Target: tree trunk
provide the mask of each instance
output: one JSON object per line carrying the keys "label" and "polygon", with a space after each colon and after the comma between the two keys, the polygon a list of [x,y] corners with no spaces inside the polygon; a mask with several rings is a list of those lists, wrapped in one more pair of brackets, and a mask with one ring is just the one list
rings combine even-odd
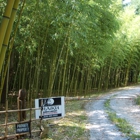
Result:
{"label": "tree trunk", "polygon": [[65,84],[66,80],[65,82],[66,76],[66,69],[67,71],[66,67],[67,69],[68,56],[69,48],[67,48],[66,53],[65,59],[65,63],[63,72],[62,83],[62,88],[61,95],[64,95],[65,89]]}

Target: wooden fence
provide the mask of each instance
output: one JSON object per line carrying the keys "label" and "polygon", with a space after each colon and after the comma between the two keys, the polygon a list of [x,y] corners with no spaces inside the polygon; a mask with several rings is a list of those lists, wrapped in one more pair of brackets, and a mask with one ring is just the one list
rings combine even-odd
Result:
{"label": "wooden fence", "polygon": [[[42,127],[42,121],[41,117],[40,119],[34,119],[36,118],[32,116],[34,111],[34,115],[35,117],[35,110],[41,110],[41,107],[37,108],[32,108],[22,109],[12,110],[8,110],[8,108],[7,106],[5,111],[0,111],[0,122],[1,122],[2,115],[1,114],[5,114],[5,117],[3,119],[5,118],[5,123],[3,124],[0,123],[0,127],[4,129],[4,134],[3,132],[2,137],[0,134],[0,140],[17,139],[26,134],[30,138],[32,137],[32,133],[37,133],[37,131],[40,135],[41,134],[43,130]],[[9,123],[8,121],[9,115],[10,113],[14,114],[12,113],[17,113],[16,115],[17,119],[18,120],[18,113],[22,111],[27,111],[25,112],[29,111],[28,116],[28,118],[23,121],[14,121],[11,122],[11,119]],[[21,124],[25,124],[28,123],[30,128],[28,132],[25,132],[17,133],[16,128],[17,130],[16,125],[17,125]],[[98,100],[98,98],[92,98],[76,97],[65,97],[65,101],[83,100]],[[8,134],[8,127],[11,125],[15,125],[13,128],[15,128],[13,133],[12,134]],[[32,130],[32,126],[31,128],[33,122],[35,122],[38,121],[38,130],[36,129],[37,130]],[[41,113],[42,115],[42,110]]]}
{"label": "wooden fence", "polygon": [[[41,123],[42,119],[41,118],[39,119],[32,119],[32,115],[33,111],[42,109],[40,108],[28,108],[28,109],[12,110],[10,110],[0,111],[0,114],[2,116],[1,114],[5,114],[5,122],[4,124],[0,124],[0,128],[4,128],[4,132],[5,131],[3,135],[1,137],[0,135],[0,140],[14,139],[17,138],[17,139],[22,135],[28,134],[30,138],[31,136],[32,138],[32,133],[39,132],[41,133],[42,129],[41,131]],[[27,114],[31,117],[27,117],[29,118],[23,121],[16,121],[8,122],[8,114],[11,113],[16,113],[20,112],[23,111],[28,111],[31,113]],[[30,128],[28,131],[29,132],[24,132],[16,133],[17,130],[16,125],[21,124],[25,124],[28,123],[31,125],[29,126]],[[33,122],[38,120],[39,121],[39,125],[38,127],[39,129],[37,130],[33,130],[32,132],[31,127],[32,123]],[[8,126],[10,126],[11,125],[15,125],[15,133],[13,134],[8,134]],[[18,114],[17,113],[17,118],[18,118]],[[1,117],[0,117],[1,120],[3,118]]]}

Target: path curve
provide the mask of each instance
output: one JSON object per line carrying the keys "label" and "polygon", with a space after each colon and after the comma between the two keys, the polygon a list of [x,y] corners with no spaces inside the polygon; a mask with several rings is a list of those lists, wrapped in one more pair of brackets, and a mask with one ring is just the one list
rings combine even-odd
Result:
{"label": "path curve", "polygon": [[118,117],[126,119],[132,126],[135,130],[136,134],[138,132],[140,132],[140,107],[135,104],[134,100],[139,94],[140,96],[140,86],[132,86],[130,87],[120,88],[116,90],[114,90],[110,92],[106,95],[100,98],[100,100],[92,101],[87,104],[86,107],[88,119],[88,123],[86,127],[90,132],[89,140],[128,140],[129,138],[127,137],[121,132],[119,130],[108,118],[108,116],[106,112],[106,108],[104,106],[106,99],[110,99],[110,106],[116,113]]}

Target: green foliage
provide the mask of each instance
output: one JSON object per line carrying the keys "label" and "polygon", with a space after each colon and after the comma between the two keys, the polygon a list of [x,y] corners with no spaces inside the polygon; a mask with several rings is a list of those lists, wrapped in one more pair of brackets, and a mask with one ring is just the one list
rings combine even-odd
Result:
{"label": "green foliage", "polygon": [[6,5],[6,2],[4,0],[0,0],[0,24],[1,22],[2,16],[4,12],[4,9]]}
{"label": "green foliage", "polygon": [[135,101],[136,101],[136,104],[139,105],[140,105],[140,96],[138,96]]}
{"label": "green foliage", "polygon": [[120,131],[128,135],[132,133],[133,133],[133,127],[132,129],[131,125],[129,125],[125,119],[119,118],[113,113],[109,113],[109,117],[111,120],[112,121],[119,127]]}
{"label": "green foliage", "polygon": [[[86,71],[90,67],[95,70],[99,70],[101,64],[110,52],[111,48],[111,42],[115,32],[118,28],[118,24],[115,16],[112,14],[110,9],[104,9],[112,3],[105,1],[100,4],[96,1],[92,2],[84,1],[77,0],[77,1],[66,0],[54,1],[53,0],[49,1],[43,1],[35,1],[33,2],[27,1],[21,21],[16,40],[15,44],[17,52],[22,56],[28,51],[29,52],[26,60],[28,64],[32,64],[32,68],[39,68],[41,73],[50,77],[46,82],[45,88],[50,80],[54,79],[56,75],[57,79],[59,78],[57,75],[58,72],[56,68],[58,67],[60,68],[64,66],[66,62],[65,59],[65,54],[68,47],[69,52],[68,57],[68,63],[73,67],[75,62],[78,60],[78,64],[80,69],[82,64]],[[51,76],[50,75],[51,69],[57,74]],[[70,73],[75,73],[72,69]],[[23,64],[23,61],[19,62]],[[83,70],[81,68],[80,72]],[[59,58],[59,61],[56,60]]]}
{"label": "green foliage", "polygon": [[110,106],[110,99],[108,99],[105,103],[105,107],[109,108]]}
{"label": "green foliage", "polygon": [[[82,0],[57,0],[59,1],[51,0],[34,0],[32,1],[26,1],[26,5],[24,9],[14,45],[15,47],[13,52],[14,56],[13,60],[14,64],[14,71],[15,75],[12,76],[15,80],[13,87],[17,89],[21,86],[23,77],[30,77],[30,80],[25,82],[25,87],[28,89],[33,90],[37,93],[39,89],[44,92],[43,96],[54,94],[60,95],[63,88],[65,94],[74,92],[74,95],[79,94],[85,94],[87,90],[109,88],[127,84],[127,82],[136,82],[138,76],[140,64],[139,65],[140,53],[139,47],[140,43],[139,39],[140,35],[139,28],[139,23],[140,17],[135,14],[135,9],[131,7],[122,8],[122,0],[115,1],[107,0],[88,0],[90,1]],[[26,66],[23,70],[22,66]],[[24,76],[21,74],[24,73]]]}
{"label": "green foliage", "polygon": [[105,102],[105,106],[106,106],[109,119],[119,128],[121,132],[122,132],[128,136],[132,137],[132,135],[134,132],[133,128],[132,127],[125,119],[121,118],[120,118],[116,115],[117,114],[113,112],[110,107],[110,99],[109,99]]}

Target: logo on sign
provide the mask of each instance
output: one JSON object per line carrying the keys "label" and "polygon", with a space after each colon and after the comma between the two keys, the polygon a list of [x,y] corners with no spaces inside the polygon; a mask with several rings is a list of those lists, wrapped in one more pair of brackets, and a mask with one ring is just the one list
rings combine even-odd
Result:
{"label": "logo on sign", "polygon": [[44,106],[45,105],[53,105],[54,103],[54,99],[50,98],[45,102]]}

